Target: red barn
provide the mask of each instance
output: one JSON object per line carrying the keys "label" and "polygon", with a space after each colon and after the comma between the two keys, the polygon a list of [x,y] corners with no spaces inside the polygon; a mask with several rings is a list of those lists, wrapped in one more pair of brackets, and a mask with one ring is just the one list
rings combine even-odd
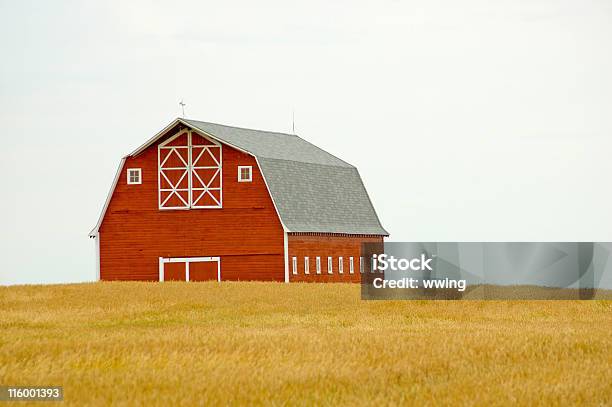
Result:
{"label": "red barn", "polygon": [[96,240],[98,278],[102,280],[219,280],[326,281],[359,281],[364,267],[360,254],[362,242],[381,242],[388,234],[381,225],[356,168],[295,135],[247,129],[185,119],[177,119],[144,144],[122,159],[98,222],[89,235]]}

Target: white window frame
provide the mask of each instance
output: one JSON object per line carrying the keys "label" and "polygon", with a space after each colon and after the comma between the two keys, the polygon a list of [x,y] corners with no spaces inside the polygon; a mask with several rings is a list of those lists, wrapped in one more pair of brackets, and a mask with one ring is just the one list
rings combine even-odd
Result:
{"label": "white window frame", "polygon": [[339,257],[338,264],[338,270],[339,274],[343,274],[343,257]]}
{"label": "white window frame", "polygon": [[328,265],[327,263],[328,270],[328,274],[333,274],[333,258],[330,256],[328,256]]}
{"label": "white window frame", "polygon": [[304,258],[304,274],[308,275],[309,273],[309,258],[310,257],[306,256]]}
{"label": "white window frame", "polygon": [[[127,171],[127,184],[130,185],[135,185],[142,184],[142,172],[141,168],[128,168]],[[138,180],[134,182],[131,181],[131,177],[132,173],[138,174],[137,175]]]}
{"label": "white window frame", "polygon": [[354,274],[354,259],[353,257],[349,257],[349,272],[350,274]]}
{"label": "white window frame", "polygon": [[[252,182],[252,166],[238,166],[238,182]],[[248,169],[248,173],[249,177],[247,178],[242,178],[242,169]]]}
{"label": "white window frame", "polygon": [[316,274],[321,274],[321,259],[318,255],[316,258]]}
{"label": "white window frame", "polygon": [[364,274],[363,261],[363,256],[360,256],[359,259],[359,267],[360,273]]}
{"label": "white window frame", "polygon": [[297,265],[297,257],[292,257],[292,269],[293,275],[297,275],[298,274]]}

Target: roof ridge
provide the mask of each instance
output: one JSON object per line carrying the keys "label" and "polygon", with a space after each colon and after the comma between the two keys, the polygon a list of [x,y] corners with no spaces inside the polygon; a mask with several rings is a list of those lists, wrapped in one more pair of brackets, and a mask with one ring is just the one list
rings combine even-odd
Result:
{"label": "roof ridge", "polygon": [[278,134],[288,136],[301,138],[296,134],[292,134],[274,131],[257,129],[229,125],[220,123],[204,121],[194,119],[180,118],[179,117],[180,120],[197,122],[202,123],[209,124],[226,127],[231,128],[244,130],[255,131],[259,132],[266,133]]}
{"label": "roof ridge", "polygon": [[305,161],[290,159],[278,158],[268,157],[261,155],[256,155],[258,159],[262,159],[278,161],[295,162],[295,163],[308,164],[315,166],[321,166],[332,167],[345,168],[358,169],[350,163],[347,163],[341,160],[345,165],[332,164],[322,163],[317,163],[309,161]]}

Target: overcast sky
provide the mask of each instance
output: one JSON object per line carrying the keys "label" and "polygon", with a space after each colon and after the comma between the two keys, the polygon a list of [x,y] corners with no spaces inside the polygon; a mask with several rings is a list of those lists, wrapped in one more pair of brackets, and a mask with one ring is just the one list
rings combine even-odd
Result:
{"label": "overcast sky", "polygon": [[297,134],[358,167],[385,228],[395,241],[612,241],[612,4],[608,1],[369,1],[289,1],[99,2],[37,2],[0,0],[0,120],[1,126],[0,283],[87,281],[94,278],[94,245],[86,235],[95,224],[120,159],[181,114],[177,103],[184,98],[188,118],[260,129],[289,132],[294,109]]}

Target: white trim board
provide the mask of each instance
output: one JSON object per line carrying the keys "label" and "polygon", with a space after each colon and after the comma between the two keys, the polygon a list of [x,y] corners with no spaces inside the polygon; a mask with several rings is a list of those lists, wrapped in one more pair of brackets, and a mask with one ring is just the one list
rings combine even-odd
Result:
{"label": "white trim board", "polygon": [[216,256],[214,257],[194,257],[172,258],[166,258],[160,257],[163,263],[170,263],[191,262],[200,262],[219,261],[220,257]]}
{"label": "white trim board", "polygon": [[100,281],[101,278],[100,273],[100,234],[99,231],[96,239],[94,239],[95,251],[95,281]]}
{"label": "white trim board", "polygon": [[285,283],[289,283],[289,263],[288,242],[288,235],[286,231],[283,232],[284,242],[284,281]]}
{"label": "white trim board", "polygon": [[97,223],[96,225],[89,234],[89,237],[95,238],[97,236],[99,229],[109,205],[113,194],[119,179],[126,160],[127,156],[121,159],[120,163],[112,183],[110,190],[108,194]]}

